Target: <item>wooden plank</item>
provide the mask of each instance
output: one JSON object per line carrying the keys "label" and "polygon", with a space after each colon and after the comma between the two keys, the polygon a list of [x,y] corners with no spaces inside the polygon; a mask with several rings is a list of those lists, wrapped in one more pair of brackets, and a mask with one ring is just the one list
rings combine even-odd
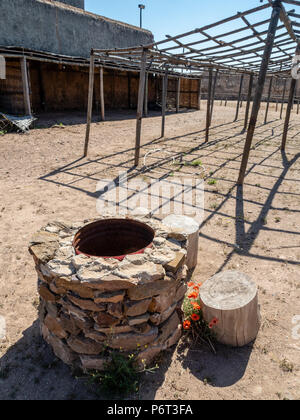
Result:
{"label": "wooden plank", "polygon": [[220,70],[216,70],[216,71],[213,84],[212,92],[211,103],[210,120],[210,125],[211,125],[213,113],[215,97],[216,88],[217,82],[219,71]]}
{"label": "wooden plank", "polygon": [[84,157],[86,157],[88,152],[89,139],[90,135],[90,128],[92,119],[93,103],[94,80],[95,64],[95,60],[94,56],[93,51],[91,52],[90,63],[89,81],[88,96],[88,101],[87,120],[86,133],[84,151]]}
{"label": "wooden plank", "polygon": [[206,125],[206,131],[205,142],[208,142],[209,140],[209,131],[211,119],[211,103],[212,87],[213,79],[212,68],[211,70],[210,68],[209,73],[208,93],[207,106]]}
{"label": "wooden plank", "polygon": [[280,115],[280,119],[282,119],[284,105],[286,92],[287,84],[287,80],[286,78],[284,82],[284,86],[282,100]]}
{"label": "wooden plank", "polygon": [[163,138],[165,134],[165,124],[166,110],[167,102],[168,84],[168,68],[167,68],[163,79],[163,83],[162,102],[162,118],[161,137]]}
{"label": "wooden plank", "polygon": [[28,116],[32,116],[31,102],[30,97],[29,78],[27,62],[26,56],[21,59],[21,66],[22,80],[23,90],[24,104],[25,114]]}
{"label": "wooden plank", "polygon": [[176,113],[179,113],[180,107],[180,101],[181,85],[181,78],[178,78],[177,82],[176,99]]}
{"label": "wooden plank", "polygon": [[284,127],[282,141],[281,150],[285,151],[289,126],[291,113],[292,109],[295,92],[297,80],[293,78],[291,81],[290,90],[287,108],[286,114]]}
{"label": "wooden plank", "polygon": [[145,79],[145,85],[144,102],[144,116],[147,117],[148,115],[148,102],[149,82],[149,74],[150,73],[146,72]]}
{"label": "wooden plank", "polygon": [[250,76],[248,90],[247,102],[245,116],[244,124],[244,128],[243,131],[245,131],[247,130],[249,114],[250,111],[251,99],[253,87],[254,76],[252,73]]}
{"label": "wooden plank", "polygon": [[139,165],[140,150],[141,134],[143,111],[144,98],[145,84],[146,69],[147,59],[147,55],[148,49],[143,49],[141,60],[141,66],[139,84],[138,102],[137,109],[136,130],[136,134],[135,157],[135,166]]}
{"label": "wooden plank", "polygon": [[244,182],[250,151],[255,130],[262,97],[263,89],[270,60],[274,44],[275,36],[277,30],[281,8],[281,3],[276,1],[274,5],[270,22],[268,32],[268,36],[266,40],[266,44],[259,74],[257,86],[253,104],[247,136],[244,148],[243,156],[240,169],[238,180],[238,185],[242,185]]}
{"label": "wooden plank", "polygon": [[101,116],[101,120],[104,121],[105,121],[105,108],[104,91],[104,75],[103,66],[101,66],[100,69],[100,100]]}
{"label": "wooden plank", "polygon": [[243,86],[244,74],[242,74],[240,80],[240,84],[238,96],[236,111],[236,113],[235,117],[234,122],[238,120],[239,112],[241,101],[242,90]]}
{"label": "wooden plank", "polygon": [[269,107],[272,91],[273,77],[270,78],[269,87],[268,96],[267,100],[267,104],[266,108],[264,124],[266,124],[267,123]]}

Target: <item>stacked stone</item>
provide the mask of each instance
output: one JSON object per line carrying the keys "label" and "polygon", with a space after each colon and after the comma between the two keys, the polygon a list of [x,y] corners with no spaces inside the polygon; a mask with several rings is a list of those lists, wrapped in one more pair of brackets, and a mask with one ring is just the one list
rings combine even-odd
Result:
{"label": "stacked stone", "polygon": [[162,351],[176,344],[181,336],[181,307],[186,291],[187,269],[185,265],[186,253],[186,238],[170,231],[158,221],[145,216],[138,220],[148,223],[156,233],[152,247],[146,249],[144,254],[126,256],[124,260],[98,258],[75,254],[73,243],[74,237],[78,230],[92,221],[70,225],[58,222],[50,224],[35,234],[28,249],[34,258],[38,275],[38,290],[40,297],[40,307],[39,314],[42,335],[52,348],[56,356],[69,365],[87,370],[102,370],[109,360],[110,351],[114,350],[136,354],[136,359],[139,366],[149,364]]}

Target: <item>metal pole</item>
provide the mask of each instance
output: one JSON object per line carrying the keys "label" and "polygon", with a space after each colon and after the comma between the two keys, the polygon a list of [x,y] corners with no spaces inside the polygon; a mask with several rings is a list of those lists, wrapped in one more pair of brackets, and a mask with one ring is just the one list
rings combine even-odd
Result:
{"label": "metal pole", "polygon": [[273,47],[279,19],[281,11],[281,0],[276,0],[273,4],[273,9],[268,31],[268,35],[266,40],[266,44],[259,73],[258,82],[254,99],[250,121],[245,144],[244,151],[239,174],[238,180],[238,184],[241,185],[243,184],[248,162],[249,158],[249,155],[256,125],[261,102],[263,89],[271,55],[272,53]]}
{"label": "metal pole", "polygon": [[146,70],[147,60],[147,49],[143,49],[142,55],[141,58],[141,65],[139,85],[138,101],[137,110],[136,133],[135,157],[135,166],[138,166],[139,162],[140,152],[141,130],[142,126],[143,110],[144,99],[145,83]]}

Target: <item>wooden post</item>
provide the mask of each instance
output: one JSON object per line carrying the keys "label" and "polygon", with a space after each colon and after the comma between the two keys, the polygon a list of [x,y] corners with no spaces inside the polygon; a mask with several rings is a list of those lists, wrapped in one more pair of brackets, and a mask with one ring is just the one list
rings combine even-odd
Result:
{"label": "wooden post", "polygon": [[243,86],[244,74],[242,74],[240,80],[240,84],[238,98],[237,102],[236,113],[235,117],[234,122],[238,120],[240,106],[241,100],[242,90]]}
{"label": "wooden post", "polygon": [[287,86],[287,79],[285,79],[284,84],[283,94],[282,99],[281,110],[280,115],[280,119],[282,119],[284,105],[285,99],[286,90]]}
{"label": "wooden post", "polygon": [[202,85],[202,78],[200,78],[198,82],[198,110],[201,110],[201,101]]}
{"label": "wooden post", "polygon": [[138,102],[137,109],[136,135],[135,156],[135,166],[138,166],[139,162],[140,152],[140,147],[141,133],[143,113],[144,94],[145,88],[146,69],[147,61],[147,54],[148,50],[144,48],[142,53],[141,60],[141,66],[139,84]]}
{"label": "wooden post", "polygon": [[248,92],[246,109],[245,116],[244,127],[243,131],[246,131],[248,126],[249,110],[250,112],[251,99],[253,86],[254,76],[252,73],[250,76],[249,83]]}
{"label": "wooden post", "polygon": [[220,272],[205,282],[199,291],[200,303],[205,321],[211,325],[218,341],[226,345],[234,347],[242,347],[253,341],[257,336],[260,327],[261,319],[258,302],[258,290],[257,286],[247,274],[232,270]]}
{"label": "wooden post", "polygon": [[295,91],[297,81],[298,80],[293,78],[291,81],[290,91],[287,108],[286,114],[284,127],[283,134],[281,149],[282,150],[284,151],[286,147],[287,136],[288,132],[290,119],[292,108]]}
{"label": "wooden post", "polygon": [[206,135],[205,142],[208,142],[209,140],[209,130],[211,118],[211,112],[210,114],[211,108],[211,103],[212,87],[212,83],[213,77],[212,70],[210,67],[209,71],[209,75],[208,92],[207,107],[206,126]]}
{"label": "wooden post", "polygon": [[273,9],[268,31],[268,35],[266,40],[266,44],[264,52],[260,69],[256,91],[253,104],[247,136],[244,148],[243,156],[240,169],[238,180],[238,184],[241,185],[243,184],[246,172],[250,151],[255,130],[262,97],[263,88],[272,52],[279,19],[281,11],[281,4],[280,0],[276,0],[273,4]]}
{"label": "wooden post", "polygon": [[272,91],[273,77],[271,77],[270,80],[269,84],[269,88],[267,102],[265,117],[264,124],[268,123],[267,122],[269,107]]}
{"label": "wooden post", "polygon": [[210,120],[210,125],[211,125],[213,113],[214,104],[215,98],[215,94],[217,81],[219,70],[216,70],[213,86],[212,95],[211,103]]}
{"label": "wooden post", "polygon": [[31,104],[30,97],[29,76],[28,71],[27,61],[26,57],[21,58],[21,63],[22,83],[23,87],[24,107],[26,116],[32,116]]}
{"label": "wooden post", "polygon": [[131,107],[131,75],[129,71],[128,73],[128,108],[130,111]]}
{"label": "wooden post", "polygon": [[227,107],[228,99],[229,98],[226,98],[225,103],[225,107]]}
{"label": "wooden post", "polygon": [[300,102],[298,99],[297,104],[297,115],[299,115]]}
{"label": "wooden post", "polygon": [[168,84],[168,68],[166,68],[165,73],[163,80],[163,84],[162,101],[162,118],[161,137],[163,138],[165,134],[165,124],[166,110],[167,102]]}
{"label": "wooden post", "polygon": [[104,73],[103,66],[101,66],[100,69],[100,100],[101,116],[101,120],[104,121],[105,121],[105,109],[104,92],[104,78],[103,71]]}
{"label": "wooden post", "polygon": [[88,152],[89,139],[90,133],[90,128],[92,119],[93,103],[94,80],[95,64],[95,59],[93,50],[91,51],[90,64],[89,81],[88,100],[87,121],[86,134],[84,150],[84,157],[86,157]]}
{"label": "wooden post", "polygon": [[181,78],[178,78],[177,83],[176,100],[176,113],[179,113],[180,107],[180,101],[181,85]]}
{"label": "wooden post", "polygon": [[145,79],[145,85],[144,102],[144,116],[147,117],[148,115],[148,90],[149,76],[148,72],[146,72]]}

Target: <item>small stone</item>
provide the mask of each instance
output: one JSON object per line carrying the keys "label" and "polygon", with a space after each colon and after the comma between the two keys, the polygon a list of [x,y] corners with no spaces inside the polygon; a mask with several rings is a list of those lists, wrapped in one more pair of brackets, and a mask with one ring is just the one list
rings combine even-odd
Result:
{"label": "small stone", "polygon": [[90,258],[82,254],[78,255],[77,255],[72,258],[71,262],[75,269],[78,270],[82,267],[86,266],[90,261]]}
{"label": "small stone", "polygon": [[[54,353],[58,358],[62,360],[65,364],[72,365],[75,360],[76,360],[76,356],[74,352],[72,352],[70,348],[60,339],[52,335],[45,325],[43,328],[43,336],[45,340],[51,346]],[[48,333],[45,332],[48,330]]]}
{"label": "small stone", "polygon": [[175,258],[165,266],[166,271],[169,271],[173,273],[176,273],[178,269],[182,267],[184,264],[186,255],[184,253],[180,252],[178,252]]}
{"label": "small stone", "polygon": [[139,284],[141,284],[158,280],[164,277],[165,273],[164,268],[160,265],[155,264],[152,262],[147,262],[141,265],[135,265],[127,263],[121,264],[118,269],[113,272],[116,275],[122,278],[127,279],[137,279]]}
{"label": "small stone", "polygon": [[145,263],[147,259],[146,255],[144,254],[136,254],[132,255],[127,255],[123,261],[123,262],[128,263],[129,263],[136,265],[141,265]]}
{"label": "small stone", "polygon": [[121,302],[117,303],[109,303],[107,306],[107,313],[119,319],[123,319],[124,317],[123,311],[122,304]]}
{"label": "small stone", "polygon": [[[160,344],[165,342],[175,331],[177,331],[178,327],[181,326],[181,322],[176,311],[164,324],[160,325],[159,330],[159,334],[157,339],[156,342]],[[169,344],[173,342],[174,341],[170,340]]]}
{"label": "small stone", "polygon": [[154,237],[153,244],[158,247],[159,247],[163,246],[166,242],[166,239],[162,237],[156,237],[155,239]]}
{"label": "small stone", "polygon": [[60,230],[58,226],[50,226],[52,225],[48,226],[45,229],[45,231],[52,233],[59,233]]}
{"label": "small stone", "polygon": [[39,286],[38,291],[40,295],[45,301],[54,302],[58,299],[58,296],[57,296],[50,291],[47,286],[46,286],[42,284],[42,285]]}
{"label": "small stone", "polygon": [[88,355],[97,355],[101,353],[103,349],[103,345],[92,340],[84,338],[74,337],[70,337],[67,341],[67,343],[72,350],[76,353]]}
{"label": "small stone", "polygon": [[151,302],[151,304],[149,307],[149,312],[155,313],[156,312],[162,313],[166,310],[176,302],[177,302],[176,297],[175,299],[176,291],[174,287],[173,289],[166,291],[166,292],[154,297]]}
{"label": "small stone", "polygon": [[175,253],[171,252],[166,253],[158,252],[154,252],[151,256],[151,261],[155,263],[156,264],[166,265],[172,261],[175,257]]}
{"label": "small stone", "polygon": [[59,239],[59,236],[56,234],[44,231],[40,231],[36,233],[35,233],[32,238],[30,243],[31,245],[44,244],[58,243]]}
{"label": "small stone", "polygon": [[55,259],[63,260],[67,260],[71,259],[74,255],[75,252],[73,247],[67,246],[63,246],[58,249],[55,255]]}
{"label": "small stone", "polygon": [[74,305],[70,302],[65,300],[66,299],[60,299],[59,303],[60,303],[65,310],[70,314],[73,315],[83,321],[85,321],[87,317],[87,316],[86,312],[85,312],[78,307]]}
{"label": "small stone", "polygon": [[38,244],[30,246],[29,250],[30,254],[32,254],[36,263],[46,263],[53,259],[58,247],[58,242],[57,244],[53,243],[54,244],[50,243],[51,244]]}
{"label": "small stone", "polygon": [[165,277],[164,279],[157,281],[137,286],[134,287],[128,290],[127,293],[128,297],[132,300],[141,300],[158,295],[168,290],[173,287],[176,287],[176,280],[168,277]]}
{"label": "small stone", "polygon": [[48,263],[48,267],[50,271],[50,273],[56,276],[61,276],[63,277],[70,276],[75,273],[75,271],[72,265],[69,263],[65,261],[61,260],[53,260]]}
{"label": "small stone", "polygon": [[151,314],[150,321],[155,325],[159,325],[161,324],[170,317],[175,310],[176,308],[176,303],[170,307],[165,311],[162,313],[156,313],[152,315]]}
{"label": "small stone", "polygon": [[103,333],[107,335],[123,333],[131,332],[133,329],[129,325],[113,326],[109,328],[105,328],[98,326],[100,325],[95,324],[94,327],[95,330],[99,332]]}
{"label": "small stone", "polygon": [[128,316],[138,316],[143,314],[148,311],[149,306],[153,300],[150,298],[138,301],[127,301],[124,305],[124,311],[127,317]]}
{"label": "small stone", "polygon": [[150,324],[148,323],[144,323],[142,324],[136,325],[132,327],[133,331],[138,333],[141,334],[147,334],[151,329],[152,328]]}
{"label": "small stone", "polygon": [[112,327],[120,323],[120,320],[106,313],[102,313],[104,312],[98,314],[95,318],[95,320],[100,327]]}
{"label": "small stone", "polygon": [[68,337],[68,336],[67,332],[63,329],[59,322],[48,314],[45,319],[44,322],[44,323],[49,330],[51,332],[56,336],[59,338],[63,339]]}
{"label": "small stone", "polygon": [[150,217],[151,215],[151,210],[148,209],[144,207],[137,207],[130,213],[134,216],[140,217],[138,216],[145,217]]}
{"label": "small stone", "polygon": [[133,326],[142,324],[146,323],[149,319],[150,318],[150,314],[146,313],[148,314],[141,315],[137,317],[132,317],[128,318],[128,322],[130,326]]}
{"label": "small stone", "polygon": [[105,357],[81,356],[80,357],[81,365],[83,370],[85,371],[90,370],[102,371],[106,369],[108,364],[110,361],[110,359]]}
{"label": "small stone", "polygon": [[82,267],[77,273],[77,275],[83,284],[84,284],[88,287],[106,292],[107,291],[115,291],[124,289],[128,289],[134,286],[134,281],[121,278],[115,275],[108,274],[104,274],[86,267]]}
{"label": "small stone", "polygon": [[55,280],[55,284],[59,289],[63,289],[67,291],[71,291],[83,298],[88,298],[92,299],[94,296],[94,292],[89,288],[84,285],[81,284],[77,278],[76,280],[78,281],[74,281],[75,279],[74,277],[70,278],[69,277],[65,278],[61,277]]}
{"label": "small stone", "polygon": [[86,338],[89,338],[97,342],[102,343],[103,343],[106,339],[107,338],[105,334],[98,332],[97,332],[94,330],[88,330],[83,332]]}
{"label": "small stone", "polygon": [[106,307],[105,305],[97,305],[94,301],[85,299],[78,298],[69,294],[68,293],[67,297],[70,301],[80,308],[80,309],[94,312],[98,312],[105,311]]}
{"label": "small stone", "polygon": [[74,319],[71,318],[65,314],[61,313],[59,317],[59,322],[61,326],[64,330],[68,332],[74,336],[78,335],[80,331],[80,328],[75,324]]}
{"label": "small stone", "polygon": [[58,306],[48,301],[49,302],[45,302],[45,307],[48,314],[54,318],[57,318],[59,314],[59,311]]}
{"label": "small stone", "polygon": [[94,296],[94,299],[96,303],[118,303],[123,301],[125,295],[125,291],[115,291],[117,292],[112,292],[104,293],[96,292]]}
{"label": "small stone", "polygon": [[113,335],[107,343],[110,348],[119,349],[126,350],[124,351],[136,350],[148,344],[149,344],[155,340],[158,334],[158,328],[153,328],[146,334],[128,333]]}

